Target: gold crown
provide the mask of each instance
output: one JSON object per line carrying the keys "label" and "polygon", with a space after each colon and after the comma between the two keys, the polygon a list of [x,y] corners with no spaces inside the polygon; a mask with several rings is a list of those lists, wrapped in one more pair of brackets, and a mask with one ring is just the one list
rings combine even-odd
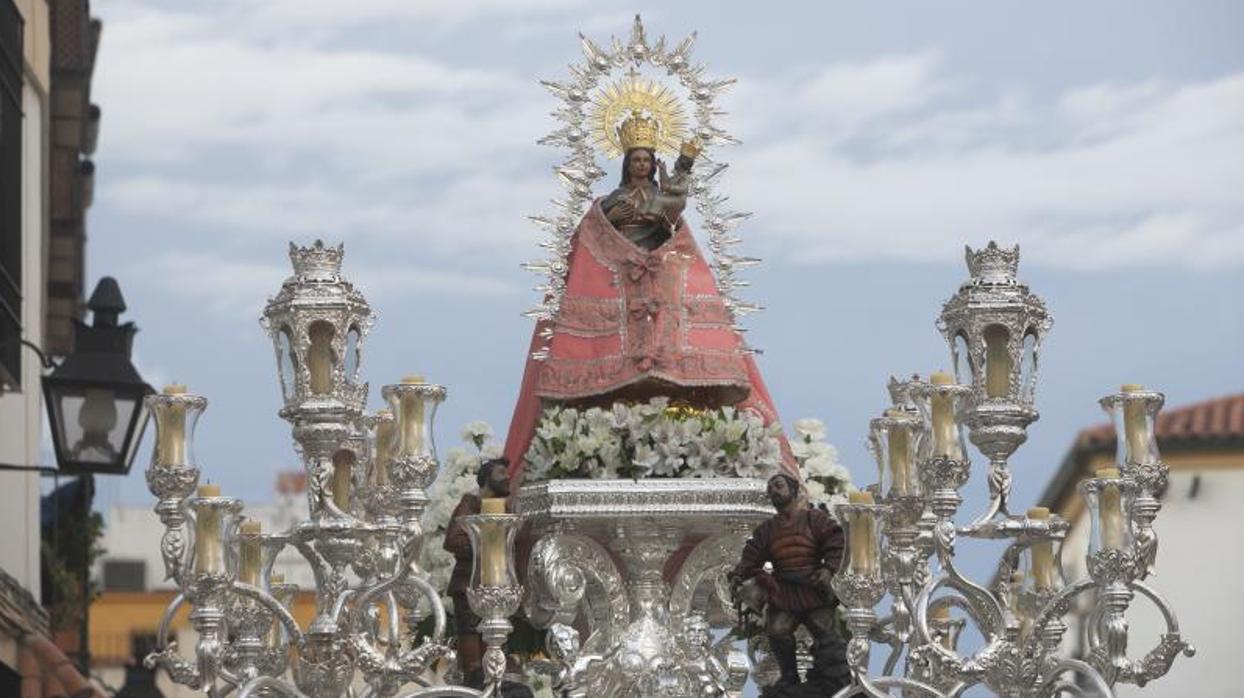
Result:
{"label": "gold crown", "polygon": [[643,116],[639,110],[632,110],[631,116],[626,119],[617,130],[619,139],[624,153],[634,148],[646,148],[655,150],[659,143],[660,124],[656,119]]}
{"label": "gold crown", "polygon": [[695,137],[682,143],[680,150],[680,154],[693,160],[697,158],[703,149],[702,143],[698,137]]}

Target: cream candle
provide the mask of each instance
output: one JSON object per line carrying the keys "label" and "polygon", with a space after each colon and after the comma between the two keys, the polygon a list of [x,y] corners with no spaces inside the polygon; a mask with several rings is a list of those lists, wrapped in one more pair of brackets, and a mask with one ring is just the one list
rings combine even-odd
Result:
{"label": "cream candle", "polygon": [[[1126,462],[1133,464],[1148,464],[1149,442],[1151,437],[1144,402],[1137,400],[1128,400],[1123,401],[1124,435],[1126,447]],[[1121,389],[1124,394],[1132,394],[1144,391],[1144,386],[1137,384],[1124,384]]]}
{"label": "cream candle", "polygon": [[[954,410],[954,399],[949,395],[941,394],[935,391],[931,396],[930,403],[933,443],[933,456],[962,461],[963,457]],[[955,381],[953,376],[945,371],[931,374],[930,381],[933,386],[953,385]]]}
{"label": "cream candle", "polygon": [[[481,550],[477,552],[481,557],[481,585],[486,586],[501,586],[507,582],[505,529],[501,526],[491,522],[484,522],[480,527],[480,538]],[[484,498],[481,503],[481,515],[497,515],[506,513],[506,500],[502,498]]]}
{"label": "cream candle", "polygon": [[[850,550],[850,567],[855,574],[872,575],[876,572],[876,542],[877,534],[873,518],[865,513],[852,513],[849,524],[850,532],[849,544]],[[872,494],[866,491],[853,491],[848,494],[849,504],[872,505],[874,501]]]}
{"label": "cream candle", "polygon": [[1009,606],[1012,613],[1019,622],[1019,634],[1021,638],[1027,637],[1031,631],[1033,619],[1021,603],[1021,599],[1024,577],[1022,572],[1014,571],[1010,578],[1010,602]]}
{"label": "cream candle", "polygon": [[[891,425],[888,429],[888,455],[891,474],[891,492],[898,495],[907,495],[911,493],[910,481],[912,469],[908,429],[898,425]],[[889,409],[885,413],[888,418],[901,418],[905,416],[901,410]]]}
{"label": "cream candle", "polygon": [[939,635],[940,635],[940,643],[945,649],[954,650],[950,626],[951,615],[949,607],[943,605],[931,609],[928,616],[930,630]]}
{"label": "cream candle", "polygon": [[332,460],[333,464],[333,502],[340,511],[348,513],[350,510],[351,474],[353,462],[353,457],[348,451],[335,454]]}
{"label": "cream candle", "polygon": [[[1033,579],[1035,587],[1040,591],[1048,591],[1054,588],[1054,575],[1053,540],[1046,539],[1037,541],[1030,546]],[[1027,510],[1027,514],[1030,519],[1049,522],[1050,510],[1044,507],[1034,507]]]}
{"label": "cream candle", "polygon": [[386,408],[377,411],[377,415],[384,418],[377,422],[375,439],[376,443],[375,456],[373,467],[373,477],[375,485],[387,485],[389,480],[388,475],[388,464],[393,456],[393,440],[395,433],[395,426],[392,416],[392,411]]}
{"label": "cream candle", "polygon": [[334,334],[332,326],[325,322],[316,322],[311,327],[308,334],[310,341],[307,360],[311,393],[316,394],[326,394],[332,391],[332,371],[333,367],[331,342]]}
{"label": "cream candle", "polygon": [[[1099,495],[1099,514],[1102,550],[1122,550],[1124,546],[1124,523],[1121,501],[1121,494],[1117,485],[1107,484],[1101,488]],[[1096,477],[1105,479],[1118,478],[1120,473],[1117,468],[1104,468],[1096,471]]]}
{"label": "cream candle", "polygon": [[[281,622],[273,617],[266,640],[267,647],[274,648],[278,646],[281,640]],[[274,572],[269,577],[269,586],[270,590],[277,585],[284,583],[285,579],[283,574]],[[288,607],[288,603],[283,604]]]}
{"label": "cream candle", "polygon": [[[223,574],[225,570],[222,545],[220,537],[222,520],[220,509],[201,503],[196,506],[195,572],[206,574]],[[220,487],[213,484],[203,484],[196,490],[200,498],[220,497]]]}
{"label": "cream candle", "polygon": [[1008,350],[1008,334],[1005,328],[996,325],[992,325],[986,328],[984,335],[986,346],[986,395],[991,398],[999,398],[1006,397],[1010,391],[1012,359]]}
{"label": "cream candle", "polygon": [[260,521],[248,520],[240,524],[239,533],[246,534],[240,538],[240,560],[239,581],[258,587],[261,583],[262,549],[261,541],[256,536],[261,533],[262,527]]}
{"label": "cream candle", "polygon": [[[400,406],[401,438],[404,452],[402,455],[417,455],[422,448],[424,412],[424,396],[411,392],[402,396]],[[424,377],[420,375],[404,376],[401,383],[408,385],[418,385],[426,383]]]}
{"label": "cream candle", "polygon": [[[157,410],[158,440],[156,447],[159,465],[187,465],[186,440],[186,405],[173,403],[159,406]],[[164,387],[162,391],[163,395],[184,395],[187,391],[186,386],[178,384],[171,384]]]}

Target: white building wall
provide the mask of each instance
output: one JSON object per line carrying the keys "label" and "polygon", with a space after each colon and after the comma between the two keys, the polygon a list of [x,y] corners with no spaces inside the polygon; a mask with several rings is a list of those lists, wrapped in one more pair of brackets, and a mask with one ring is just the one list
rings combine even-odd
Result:
{"label": "white building wall", "polygon": [[[1244,683],[1240,671],[1241,630],[1244,626],[1244,606],[1238,589],[1244,576],[1244,525],[1240,516],[1244,493],[1244,462],[1237,468],[1182,469],[1172,472],[1155,528],[1160,540],[1155,574],[1146,583],[1168,599],[1178,616],[1181,633],[1198,651],[1193,658],[1178,656],[1169,674],[1144,687],[1118,686],[1117,696],[1153,698],[1238,698],[1244,695]],[[1130,626],[1129,657],[1140,660],[1155,645],[1166,626],[1148,600],[1137,595],[1128,616]],[[1068,537],[1063,563],[1069,581],[1085,575],[1084,552],[1087,547],[1087,522],[1082,516]]]}
{"label": "white building wall", "polygon": [[[22,317],[24,338],[42,346],[45,290],[47,205],[45,181],[47,126],[43,96],[27,82],[23,87],[22,272]],[[38,599],[40,594],[39,474],[35,472],[0,471],[0,545],[0,567],[17,580]],[[42,367],[33,351],[22,349],[21,392],[9,392],[0,397],[0,462],[18,465],[43,465],[41,458],[41,429],[43,406],[40,382]]]}
{"label": "white building wall", "polygon": [[[151,506],[135,505],[113,506],[106,515],[104,534],[101,545],[107,551],[97,562],[95,578],[102,580],[102,565],[109,560],[142,560],[145,566],[145,590],[174,589],[173,581],[164,579],[164,568],[159,546],[164,530]],[[276,503],[247,505],[243,514],[260,522],[265,532],[281,532],[287,530],[306,517],[305,497],[281,497]],[[314,577],[308,562],[290,545],[278,558],[273,572],[284,574],[287,583],[294,583],[305,589],[315,589]]]}

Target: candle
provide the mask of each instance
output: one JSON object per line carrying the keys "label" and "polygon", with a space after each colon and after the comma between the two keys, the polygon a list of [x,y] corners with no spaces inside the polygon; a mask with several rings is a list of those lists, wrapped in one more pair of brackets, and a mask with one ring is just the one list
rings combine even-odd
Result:
{"label": "candle", "polygon": [[[1106,550],[1122,550],[1124,546],[1124,525],[1120,491],[1116,484],[1106,484],[1101,489],[1099,496],[1099,514],[1102,548]],[[1096,477],[1106,479],[1119,478],[1119,472],[1117,468],[1104,468],[1096,471]]]}
{"label": "candle", "polygon": [[984,335],[986,346],[986,393],[989,398],[999,398],[1006,397],[1010,391],[1010,385],[1012,361],[1008,348],[1008,333],[1005,328],[997,325],[992,325],[986,328]]}
{"label": "candle", "polygon": [[[1048,591],[1054,588],[1054,573],[1053,540],[1045,539],[1033,543],[1030,547],[1034,585],[1040,591]],[[1043,507],[1033,507],[1028,510],[1027,514],[1030,519],[1042,521],[1049,521],[1050,509]]]}
{"label": "candle", "polygon": [[[280,621],[274,617],[271,623],[266,642],[267,647],[274,648],[280,644],[282,626]],[[285,580],[284,575],[279,573],[272,573],[269,577],[269,591],[276,585],[283,584]]]}
{"label": "candle", "polygon": [[[422,436],[424,409],[424,396],[411,392],[402,396],[399,410],[401,423],[402,455],[410,456],[418,455],[422,447]],[[403,377],[402,383],[408,385],[417,385],[426,383],[423,376],[417,375]]]}
{"label": "candle", "polygon": [[[486,586],[500,586],[506,584],[507,578],[506,541],[506,532],[502,526],[494,522],[484,521],[480,527],[481,549],[479,553],[481,557],[481,585]],[[506,500],[502,498],[484,498],[481,503],[481,515],[497,515],[506,513]]]}
{"label": "candle", "polygon": [[[954,460],[963,460],[963,455],[954,413],[954,400],[952,396],[934,391],[931,396],[931,427],[933,438],[933,457],[942,457]],[[953,385],[955,381],[951,374],[944,372],[936,372],[931,375],[930,382],[935,386]]]}
{"label": "candle", "polygon": [[375,484],[380,485],[388,485],[387,465],[392,458],[395,428],[391,410],[383,409],[377,412],[378,416],[388,417],[377,422],[375,439],[376,443],[376,453],[373,466],[373,473]]}
{"label": "candle", "polygon": [[331,341],[334,334],[332,326],[325,322],[320,321],[313,324],[309,331],[310,346],[307,360],[310,379],[310,389],[313,394],[326,394],[332,391],[332,371],[333,367]]}
{"label": "candle", "polygon": [[[864,512],[851,513],[849,524],[850,532],[849,546],[850,552],[850,567],[855,574],[872,575],[876,569],[876,532],[872,516]],[[874,501],[872,494],[865,491],[853,491],[848,493],[849,504],[872,505]]]}
{"label": "candle", "polygon": [[1030,632],[1033,620],[1023,606],[1020,601],[1024,578],[1023,573],[1019,571],[1013,571],[1010,580],[1010,610],[1019,622],[1019,634],[1021,638],[1027,637]]}
{"label": "candle", "polygon": [[334,455],[332,460],[334,469],[332,491],[333,501],[337,508],[343,512],[350,512],[350,486],[353,457],[351,453],[342,451]]}
{"label": "candle", "polygon": [[[1148,464],[1150,433],[1144,401],[1124,399],[1123,407],[1126,453],[1126,462],[1133,464]],[[1124,394],[1144,392],[1144,386],[1136,384],[1124,384],[1121,389]]]}
{"label": "candle", "polygon": [[930,622],[930,629],[935,636],[940,636],[940,644],[945,648],[949,650],[953,650],[953,639],[951,635],[950,624],[951,619],[949,606],[942,605],[931,609],[928,618]]}
{"label": "candle", "polygon": [[261,522],[252,520],[247,520],[240,525],[239,532],[246,535],[240,538],[240,564],[239,581],[254,586],[260,586],[261,582],[262,551],[260,539],[256,535],[261,533]]}
{"label": "candle", "polygon": [[[909,432],[905,426],[896,424],[890,426],[888,430],[888,448],[889,464],[891,472],[891,492],[898,495],[907,495],[911,493],[910,481],[911,477],[911,455],[909,449]],[[905,416],[901,410],[889,409],[885,413],[888,418],[900,418]]]}
{"label": "candle", "polygon": [[[206,574],[220,574],[225,571],[222,546],[220,538],[221,518],[220,510],[204,503],[199,503],[196,508],[195,572]],[[200,498],[220,497],[220,486],[205,483],[198,488],[197,493]]]}
{"label": "candle", "polygon": [[[186,408],[184,404],[174,403],[159,406],[157,413],[157,445],[158,465],[187,465],[186,442]],[[164,387],[162,391],[163,395],[184,395],[188,391],[184,385],[171,384]]]}

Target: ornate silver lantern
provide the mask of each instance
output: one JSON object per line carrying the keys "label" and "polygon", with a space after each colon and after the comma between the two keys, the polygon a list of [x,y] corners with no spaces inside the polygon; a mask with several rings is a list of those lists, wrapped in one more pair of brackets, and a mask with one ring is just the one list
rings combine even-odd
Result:
{"label": "ornate silver lantern", "polygon": [[1039,417],[1033,405],[1040,347],[1053,322],[1042,300],[1016,279],[1020,248],[1002,249],[993,241],[979,251],[965,248],[970,277],[945,304],[937,325],[950,345],[957,382],[972,385],[973,407],[966,420],[971,440],[991,462],[990,507],[976,523],[984,523],[999,513],[1006,515],[1011,485],[1007,462],[1010,456],[1027,438],[1027,427]]}
{"label": "ornate silver lantern", "polygon": [[274,343],[284,407],[279,414],[292,424],[308,476],[308,494],[313,520],[328,515],[334,518],[349,517],[349,494],[339,491],[349,486],[351,468],[368,460],[360,450],[367,441],[365,425],[361,423],[369,386],[361,378],[363,344],[376,318],[364,296],[341,274],[343,246],[327,247],[319,240],[306,248],[290,243],[289,254],[295,273],[284,282],[278,294],[267,302],[261,323]]}

